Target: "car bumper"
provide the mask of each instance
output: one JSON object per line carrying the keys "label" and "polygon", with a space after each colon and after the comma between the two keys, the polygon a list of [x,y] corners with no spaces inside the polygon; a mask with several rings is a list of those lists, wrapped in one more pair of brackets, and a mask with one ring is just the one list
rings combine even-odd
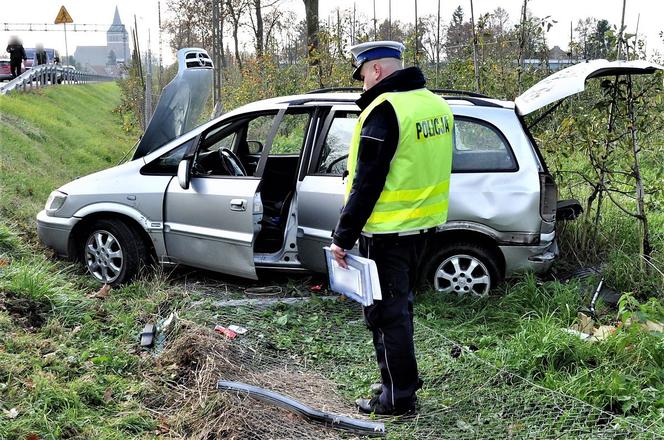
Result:
{"label": "car bumper", "polygon": [[558,248],[556,240],[536,246],[499,246],[505,259],[506,267],[505,276],[508,278],[521,273],[528,272],[533,272],[539,274],[547,272],[551,267],[558,254]]}
{"label": "car bumper", "polygon": [[41,241],[45,246],[54,250],[58,255],[66,258],[71,257],[69,254],[69,241],[71,233],[75,225],[81,219],[75,218],[65,218],[48,216],[43,209],[37,216],[37,229],[38,235]]}

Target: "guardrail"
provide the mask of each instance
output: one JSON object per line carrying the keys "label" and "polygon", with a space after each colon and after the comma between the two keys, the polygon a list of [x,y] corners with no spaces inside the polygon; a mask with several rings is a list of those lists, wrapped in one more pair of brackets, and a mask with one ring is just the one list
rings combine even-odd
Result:
{"label": "guardrail", "polygon": [[104,81],[114,81],[116,77],[85,72],[80,71],[68,66],[64,66],[53,64],[47,64],[34,67],[12,80],[8,83],[0,86],[0,94],[6,94],[15,91],[22,91],[58,84],[79,84]]}

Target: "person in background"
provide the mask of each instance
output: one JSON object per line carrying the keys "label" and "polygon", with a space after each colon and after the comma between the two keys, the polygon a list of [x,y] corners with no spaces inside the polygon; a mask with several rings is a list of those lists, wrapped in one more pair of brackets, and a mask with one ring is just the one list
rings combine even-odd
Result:
{"label": "person in background", "polygon": [[21,42],[17,36],[12,36],[9,41],[6,51],[10,54],[10,66],[12,77],[15,78],[21,74],[21,63],[27,60],[25,50]]}
{"label": "person in background", "polygon": [[44,49],[43,44],[39,43],[37,43],[35,51],[35,55],[33,65],[34,66],[42,65],[47,63],[48,59],[46,52]]}

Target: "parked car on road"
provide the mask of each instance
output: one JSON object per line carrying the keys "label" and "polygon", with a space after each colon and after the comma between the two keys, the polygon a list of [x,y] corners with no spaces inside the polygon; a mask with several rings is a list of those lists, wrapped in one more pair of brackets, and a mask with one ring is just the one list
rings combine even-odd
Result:
{"label": "parked car on road", "polygon": [[10,64],[10,59],[8,58],[0,58],[0,81],[11,80],[12,78]]}
{"label": "parked car on road", "polygon": [[[202,49],[183,49],[178,52],[179,74],[164,90],[157,109],[131,161],[72,181],[53,192],[37,217],[39,237],[60,255],[82,261],[97,280],[115,285],[131,279],[145,262],[177,263],[255,279],[259,269],[326,271],[323,246],[328,245],[342,205],[348,145],[360,110],[355,104],[358,92],[330,90],[253,102],[193,129],[209,91],[212,62]],[[448,221],[440,226],[424,258],[422,277],[440,292],[482,295],[503,279],[525,271],[543,272],[549,269],[557,253],[555,229],[557,201],[556,185],[522,117],[566,95],[550,81],[543,89],[532,88],[513,103],[464,92],[443,92],[455,115],[453,160]]]}

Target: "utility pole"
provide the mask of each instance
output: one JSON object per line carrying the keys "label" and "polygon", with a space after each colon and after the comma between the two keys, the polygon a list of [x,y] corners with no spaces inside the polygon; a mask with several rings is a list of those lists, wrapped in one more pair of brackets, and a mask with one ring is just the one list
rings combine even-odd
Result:
{"label": "utility pole", "polygon": [[392,10],[391,6],[392,2],[391,0],[388,0],[388,23],[389,27],[388,32],[389,38],[391,41],[392,37],[392,13],[391,15]]}
{"label": "utility pole", "polygon": [[145,93],[145,108],[144,113],[145,127],[147,128],[151,118],[152,114],[152,63],[151,59],[150,38],[150,31],[148,28],[148,41],[146,59],[146,70]]}
{"label": "utility pole", "polygon": [[158,42],[159,48],[158,46],[159,68],[158,73],[159,75],[158,82],[160,93],[164,86],[163,81],[163,69],[162,46],[162,33],[161,14],[160,1],[158,1]]}
{"label": "utility pole", "polygon": [[527,0],[524,0],[522,12],[520,35],[519,50],[519,65],[517,71],[518,94],[521,94],[522,88],[521,79],[524,67],[524,63],[525,41],[526,35],[525,30],[527,14]]}
{"label": "utility pole", "polygon": [[377,39],[377,29],[376,10],[376,0],[373,0],[373,21],[374,35],[374,39]]}
{"label": "utility pole", "polygon": [[570,66],[572,64],[573,50],[573,23],[574,22],[570,21],[570,34],[569,53],[569,62]]}
{"label": "utility pole", "polygon": [[437,23],[436,46],[436,87],[440,87],[439,82],[439,67],[440,59],[439,61],[440,53],[440,8],[441,4],[440,0],[438,0],[437,17]]}
{"label": "utility pole", "polygon": [[623,2],[621,22],[618,39],[617,48],[617,58],[619,61],[622,57],[622,51],[624,44],[623,36],[624,34],[624,25],[626,5],[626,0],[623,0]]}
{"label": "utility pole", "polygon": [[[634,54],[636,57],[637,60],[638,58],[637,48],[638,42],[638,35],[640,19],[640,12],[637,17],[637,21],[635,33],[634,38]],[[629,62],[629,51],[627,54],[627,59]]]}
{"label": "utility pole", "polygon": [[417,8],[418,4],[417,0],[414,0],[415,6],[415,46],[414,59],[414,63],[417,67],[418,63],[418,53],[419,49],[418,34],[418,10]]}
{"label": "utility pole", "polygon": [[473,56],[474,72],[475,78],[476,92],[480,92],[480,78],[478,65],[477,52],[477,37],[475,27],[474,17],[473,0],[470,0],[471,16],[471,21],[473,41]]}
{"label": "utility pole", "polygon": [[221,72],[222,66],[220,60],[220,28],[219,23],[221,19],[220,8],[220,0],[212,0],[212,55],[214,67],[213,74],[213,118],[221,114],[221,80],[222,82]]}
{"label": "utility pole", "polygon": [[351,44],[354,45],[356,44],[356,4],[354,1],[353,6],[353,12],[352,25],[351,40]]}

